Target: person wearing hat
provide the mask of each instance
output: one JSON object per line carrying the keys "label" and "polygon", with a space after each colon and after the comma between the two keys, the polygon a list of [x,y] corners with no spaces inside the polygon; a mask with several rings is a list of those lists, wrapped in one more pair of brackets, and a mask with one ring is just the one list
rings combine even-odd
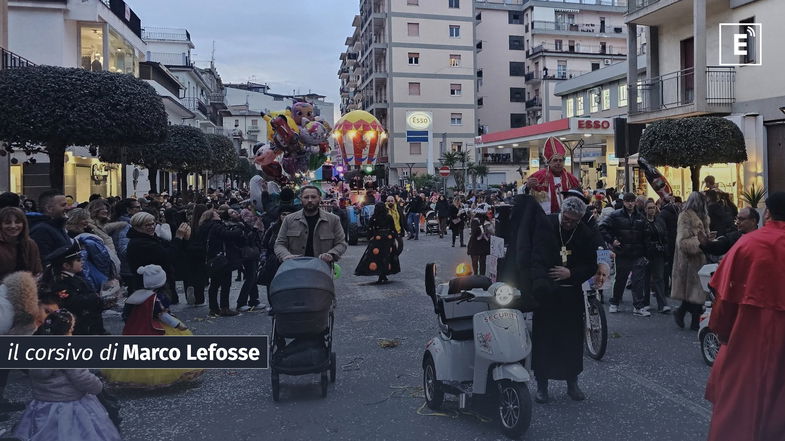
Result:
{"label": "person wearing hat", "polygon": [[774,192],[766,200],[765,223],[763,227],[743,235],[721,261],[709,284],[716,294],[709,323],[710,329],[715,332],[721,345],[707,384],[706,398],[714,404],[708,441],[741,440],[764,441],[785,439],[785,383],[782,379],[785,368],[785,274],[782,270],[782,263],[785,259],[785,192]]}
{"label": "person wearing hat", "polygon": [[647,317],[651,315],[645,305],[644,290],[644,279],[648,262],[645,256],[646,252],[645,235],[645,220],[639,212],[635,209],[636,197],[633,193],[626,193],[623,197],[623,208],[614,211],[600,226],[600,230],[606,243],[610,244],[612,249],[616,255],[616,275],[613,296],[610,302],[609,313],[615,313],[619,311],[618,307],[622,299],[627,283],[627,278],[632,274],[633,315]]}
{"label": "person wearing hat", "polygon": [[[167,295],[161,289],[167,284],[167,274],[161,266],[152,264],[139,267],[136,272],[142,277],[144,288],[137,290],[128,297],[125,305],[129,305],[128,314],[123,330],[122,335],[138,335],[153,336],[160,335],[171,336],[194,335],[184,323],[170,314],[169,309],[170,303]],[[185,381],[192,381],[204,372],[200,369],[195,370],[183,369],[109,369],[101,371],[108,383],[116,387],[149,389],[166,387]]]}
{"label": "person wearing hat", "polygon": [[535,197],[547,214],[558,213],[563,199],[562,193],[565,189],[580,188],[580,181],[565,169],[566,148],[563,143],[554,137],[549,137],[545,143],[543,154],[547,163],[547,167],[532,174],[528,179],[526,185],[526,192]]}
{"label": "person wearing hat", "polygon": [[49,264],[44,272],[41,284],[43,290],[56,294],[59,306],[67,309],[75,315],[76,321],[74,335],[108,335],[109,333],[105,330],[101,314],[105,310],[115,306],[117,299],[105,299],[100,296],[81,275],[82,267],[82,257],[81,248],[78,242],[74,242],[72,245],[60,248],[49,254],[46,259]]}

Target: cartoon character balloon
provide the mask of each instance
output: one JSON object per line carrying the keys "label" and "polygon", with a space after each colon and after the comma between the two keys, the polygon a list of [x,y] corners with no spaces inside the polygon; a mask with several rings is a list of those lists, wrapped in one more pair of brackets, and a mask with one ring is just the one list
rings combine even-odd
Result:
{"label": "cartoon character balloon", "polygon": [[382,144],[386,142],[387,135],[383,127],[373,115],[365,111],[355,110],[344,115],[336,124],[332,134],[340,148],[345,164],[359,166],[363,164],[374,164]]}
{"label": "cartoon character balloon", "polygon": [[274,150],[269,144],[263,143],[259,143],[254,146],[254,155],[253,162],[257,169],[261,170],[263,166],[269,165],[275,160],[279,153]]}

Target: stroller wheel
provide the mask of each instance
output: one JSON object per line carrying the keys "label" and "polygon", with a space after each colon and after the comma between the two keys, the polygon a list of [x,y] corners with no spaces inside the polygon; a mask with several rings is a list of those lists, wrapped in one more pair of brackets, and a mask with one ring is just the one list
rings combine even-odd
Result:
{"label": "stroller wheel", "polygon": [[280,387],[279,378],[279,374],[275,373],[272,373],[271,376],[272,391],[273,399],[275,402],[279,401],[279,395]]}
{"label": "stroller wheel", "polygon": [[327,372],[323,372],[322,371],[320,380],[321,392],[321,397],[324,398],[327,396],[328,380],[328,376]]}
{"label": "stroller wheel", "polygon": [[335,382],[336,378],[336,356],[334,352],[330,352],[330,382]]}

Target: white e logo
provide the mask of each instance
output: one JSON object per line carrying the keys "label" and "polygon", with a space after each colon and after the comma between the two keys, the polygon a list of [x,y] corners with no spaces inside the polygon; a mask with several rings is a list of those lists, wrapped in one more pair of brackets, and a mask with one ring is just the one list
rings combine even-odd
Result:
{"label": "white e logo", "polygon": [[734,34],[733,39],[733,51],[734,55],[739,56],[747,56],[747,34],[745,33],[743,34]]}

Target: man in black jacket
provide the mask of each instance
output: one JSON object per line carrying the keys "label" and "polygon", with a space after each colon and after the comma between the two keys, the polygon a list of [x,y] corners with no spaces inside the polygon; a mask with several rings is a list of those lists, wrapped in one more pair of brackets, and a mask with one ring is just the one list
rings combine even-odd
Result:
{"label": "man in black jacket", "polygon": [[67,247],[73,243],[65,230],[66,216],[65,212],[67,204],[66,199],[63,193],[54,189],[43,191],[39,197],[38,203],[40,214],[32,214],[28,215],[28,220],[30,224],[30,236],[36,243],[39,249],[40,257],[44,258],[53,252],[63,247]]}
{"label": "man in black jacket", "polygon": [[700,242],[700,248],[704,251],[715,256],[721,256],[727,253],[738,240],[745,234],[753,231],[757,229],[760,219],[760,214],[755,210],[747,207],[740,210],[735,220],[737,229],[715,239],[711,240],[701,232],[698,233],[698,238]]}
{"label": "man in black jacket", "polygon": [[645,256],[645,242],[644,237],[645,221],[635,209],[636,197],[631,193],[625,193],[623,200],[624,207],[615,211],[600,225],[600,230],[604,239],[612,248],[616,255],[616,275],[613,296],[610,302],[609,312],[613,313],[618,312],[618,306],[623,296],[627,283],[628,276],[632,275],[633,314],[637,316],[646,317],[652,315],[644,305],[643,281],[645,274],[647,262]]}
{"label": "man in black jacket", "polygon": [[665,203],[660,210],[660,216],[665,225],[667,244],[665,256],[664,279],[667,296],[670,296],[670,292],[672,267],[674,256],[677,231],[677,225],[680,209],[674,196],[668,196],[664,199]]}

